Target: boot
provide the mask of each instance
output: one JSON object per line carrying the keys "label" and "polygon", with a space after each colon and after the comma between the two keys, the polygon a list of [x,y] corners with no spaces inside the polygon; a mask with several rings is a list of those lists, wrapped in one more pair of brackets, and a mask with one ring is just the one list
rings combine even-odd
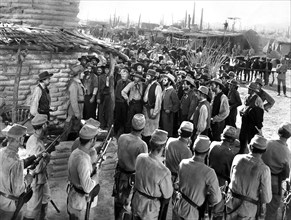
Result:
{"label": "boot", "polygon": [[28,218],[24,217],[23,220],[35,220],[32,218]]}
{"label": "boot", "polygon": [[48,218],[46,218],[48,206],[47,202],[46,204],[42,204],[41,209],[39,220],[45,220]]}
{"label": "boot", "polygon": [[280,84],[277,85],[278,97],[280,94]]}
{"label": "boot", "polygon": [[286,86],[283,86],[283,92],[285,96],[287,96],[286,93]]}

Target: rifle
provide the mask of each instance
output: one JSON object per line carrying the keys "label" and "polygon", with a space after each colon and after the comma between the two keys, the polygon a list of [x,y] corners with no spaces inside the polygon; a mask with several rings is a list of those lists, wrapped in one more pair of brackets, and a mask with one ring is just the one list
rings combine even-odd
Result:
{"label": "rifle", "polygon": [[52,142],[45,145],[45,150],[40,153],[37,155],[33,155],[30,157],[25,159],[24,162],[24,169],[26,168],[30,169],[34,169],[39,163],[42,158],[45,157],[46,154],[50,154],[51,152],[55,150],[55,147],[66,133],[67,131],[66,129],[62,134],[56,137]]}
{"label": "rifle", "polygon": [[[104,156],[110,143],[112,139],[113,138],[108,139],[112,130],[113,125],[112,127],[111,125],[111,129],[110,129],[104,142],[105,144],[106,142],[105,146],[103,143],[101,149],[99,152],[99,156],[92,173],[91,172],[91,177],[96,174],[97,170],[97,168],[101,167],[102,162],[105,161],[106,158]],[[88,195],[87,200],[86,212],[85,216],[85,220],[89,220],[91,205],[94,200],[94,199],[99,193],[100,189],[100,185],[98,183],[91,191]]]}

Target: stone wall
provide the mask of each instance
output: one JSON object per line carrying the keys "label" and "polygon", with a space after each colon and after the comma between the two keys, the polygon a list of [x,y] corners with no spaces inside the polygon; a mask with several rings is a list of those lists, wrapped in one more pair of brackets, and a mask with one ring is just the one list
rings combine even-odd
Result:
{"label": "stone wall", "polygon": [[[54,74],[51,79],[51,83],[49,87],[51,99],[51,107],[57,107],[57,111],[51,113],[52,117],[52,122],[57,125],[60,121],[57,119],[65,118],[66,114],[68,100],[67,87],[70,77],[70,66],[79,63],[78,59],[81,55],[85,55],[87,54],[75,53],[51,53],[39,51],[29,51],[23,63],[18,95],[18,105],[29,105],[31,101],[31,96],[34,89],[38,82],[38,74],[44,71],[47,71]],[[4,91],[1,90],[0,96],[4,96],[6,105],[12,104],[13,98],[13,94],[14,80],[17,67],[16,51],[10,50],[0,50],[0,87],[4,87]]]}

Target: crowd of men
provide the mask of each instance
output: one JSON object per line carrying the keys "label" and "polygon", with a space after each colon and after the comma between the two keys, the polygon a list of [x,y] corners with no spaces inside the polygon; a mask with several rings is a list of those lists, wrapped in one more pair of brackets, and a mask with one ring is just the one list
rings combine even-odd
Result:
{"label": "crowd of men", "polygon": [[[263,79],[257,78],[248,85],[248,94],[244,102],[244,106],[239,113],[241,117],[241,126],[239,137],[236,125],[238,108],[242,103],[238,89],[239,83],[234,72],[221,69],[213,79],[205,66],[199,63],[192,65],[184,54],[179,60],[174,59],[165,51],[155,46],[149,57],[142,48],[128,61],[122,61],[110,54],[100,57],[93,55],[80,57],[80,64],[71,67],[71,79],[68,85],[69,104],[64,129],[66,133],[63,140],[71,139],[75,140],[68,163],[69,182],[68,189],[67,210],[70,219],[84,219],[88,194],[99,182],[99,169],[94,173],[98,156],[94,146],[100,129],[108,130],[113,124],[118,147],[118,161],[115,174],[113,191],[115,219],[125,219],[129,217],[133,219],[166,219],[168,202],[171,198],[173,209],[173,219],[202,219],[207,215],[212,215],[213,219],[254,219],[261,215],[261,204],[267,204],[266,219],[275,220],[282,196],[281,183],[290,175],[290,152],[286,143],[291,134],[291,123],[284,122],[278,129],[278,139],[268,140],[262,136],[264,112],[269,110],[276,102],[263,88]],[[24,169],[33,158],[44,150],[44,140],[51,111],[49,89],[50,79],[53,75],[47,72],[39,73],[39,83],[34,92],[30,109],[34,133],[26,143],[27,158],[23,160],[19,159],[18,151],[22,146],[26,128],[16,123],[4,131],[8,139],[8,145],[0,150],[0,219],[11,219],[17,206],[18,198],[29,185],[34,192],[25,209],[18,212],[18,218],[24,216],[26,220],[47,218],[47,206],[50,196],[47,180],[46,167],[49,162],[49,154],[43,155],[39,164],[23,177]],[[287,69],[282,72],[282,64],[276,69],[282,74],[286,74]],[[81,118],[86,121],[85,126],[81,122]]]}

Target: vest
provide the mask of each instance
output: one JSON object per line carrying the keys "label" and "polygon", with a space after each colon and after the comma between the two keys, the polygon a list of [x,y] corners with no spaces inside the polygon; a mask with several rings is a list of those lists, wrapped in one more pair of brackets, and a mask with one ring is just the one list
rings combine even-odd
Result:
{"label": "vest", "polygon": [[258,96],[258,95],[255,94],[254,97],[253,95],[251,99],[248,98],[246,101],[246,106],[248,106],[252,108],[255,107],[255,102]]}
{"label": "vest", "polygon": [[148,107],[150,108],[154,108],[155,106],[156,97],[155,94],[155,90],[158,84],[156,81],[154,84],[152,84],[149,90],[148,95]]}
{"label": "vest", "polygon": [[38,111],[38,113],[43,114],[47,114],[49,113],[50,105],[50,100],[49,91],[46,87],[45,89],[40,85],[37,86],[41,89],[42,93],[42,94],[39,100]]}
{"label": "vest", "polygon": [[206,128],[204,129],[208,129],[210,128],[211,116],[211,108],[209,102],[206,100],[205,100],[201,102],[200,101],[196,109],[195,110],[193,118],[193,123],[195,130],[197,127],[198,121],[201,107],[204,105],[206,105],[208,113]]}
{"label": "vest", "polygon": [[212,117],[213,117],[219,114],[221,101],[221,96],[225,93],[221,92],[215,96],[213,101],[212,112]]}

